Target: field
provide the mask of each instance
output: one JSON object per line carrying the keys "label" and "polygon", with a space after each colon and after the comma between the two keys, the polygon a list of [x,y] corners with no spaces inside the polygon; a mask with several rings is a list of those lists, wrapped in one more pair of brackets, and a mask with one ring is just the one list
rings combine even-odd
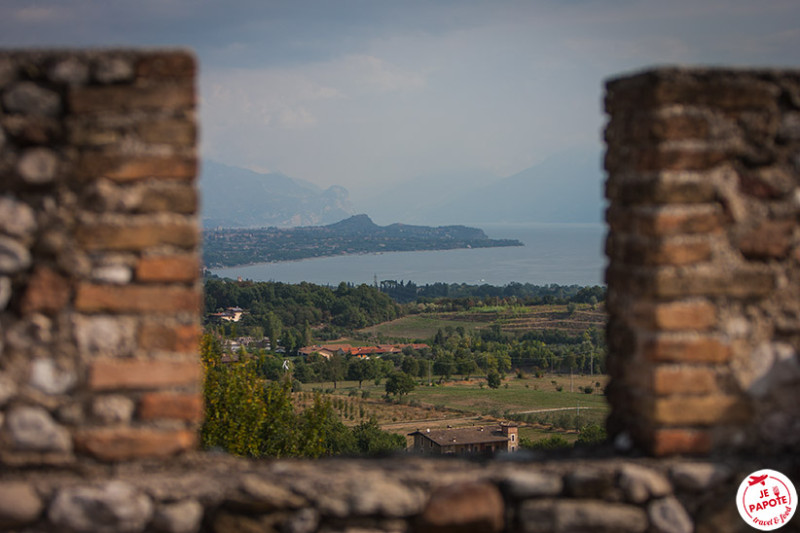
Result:
{"label": "field", "polygon": [[607,319],[603,306],[598,306],[594,309],[587,304],[578,304],[574,312],[570,314],[566,305],[514,306],[484,307],[473,308],[468,311],[425,313],[405,316],[399,319],[363,329],[361,333],[397,339],[427,339],[433,337],[438,329],[463,327],[466,331],[474,331],[487,328],[498,324],[503,332],[522,332],[543,329],[552,329],[566,331],[573,334],[579,334],[591,327],[603,328]]}
{"label": "field", "polygon": [[[606,380],[604,376],[574,376],[571,383],[574,392],[570,392],[570,375],[546,375],[542,377],[507,377],[499,389],[488,389],[483,378],[473,378],[469,381],[457,381],[435,386],[420,385],[400,402],[383,400],[384,385],[364,382],[361,390],[356,382],[339,382],[335,391],[331,382],[304,385],[303,392],[295,393],[301,404],[310,402],[314,391],[322,392],[331,401],[346,423],[352,425],[374,416],[384,429],[400,434],[406,434],[420,428],[436,428],[491,424],[512,420],[520,424],[520,435],[535,440],[558,432],[571,441],[577,436],[576,427],[588,423],[602,424],[608,412],[608,406],[602,390]],[[589,385],[595,390],[588,395],[580,389]]]}

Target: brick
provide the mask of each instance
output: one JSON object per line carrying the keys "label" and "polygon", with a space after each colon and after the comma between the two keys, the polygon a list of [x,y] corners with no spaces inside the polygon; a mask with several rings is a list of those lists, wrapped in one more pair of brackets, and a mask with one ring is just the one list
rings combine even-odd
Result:
{"label": "brick", "polygon": [[701,331],[710,329],[717,324],[716,307],[708,301],[687,301],[685,302],[674,302],[658,304],[652,307],[652,324],[655,329],[671,331],[682,330],[694,330]]}
{"label": "brick", "polygon": [[708,431],[699,429],[688,429],[667,428],[656,430],[652,432],[650,447],[653,454],[657,456],[662,456],[682,454],[705,455],[711,451],[712,443],[711,435]]}
{"label": "brick", "polygon": [[630,171],[640,173],[658,171],[701,171],[708,170],[727,160],[730,156],[725,149],[702,146],[691,148],[683,147],[658,146],[642,146],[623,151],[610,147],[607,152],[604,166],[609,172]]}
{"label": "brick", "polygon": [[136,156],[110,155],[90,152],[81,156],[77,172],[85,179],[90,179],[102,177],[121,183],[151,179],[193,181],[197,174],[197,162],[195,157],[175,156]]}
{"label": "brick", "polygon": [[77,114],[110,112],[119,113],[128,113],[134,111],[142,111],[171,109],[175,110],[195,108],[195,94],[193,85],[189,83],[179,84],[148,86],[131,86],[123,85],[99,86],[80,86],[70,88],[68,95],[68,103],[70,111]]}
{"label": "brick", "polygon": [[147,143],[159,143],[183,146],[193,146],[196,140],[196,127],[194,122],[188,120],[168,119],[161,119],[138,123],[136,130],[138,135],[141,140]]}
{"label": "brick", "polygon": [[89,388],[94,391],[125,389],[160,389],[179,386],[196,385],[200,383],[202,373],[199,361],[195,360],[187,361],[179,361],[116,359],[99,359],[91,362],[89,374]]}
{"label": "brick", "polygon": [[90,313],[106,312],[113,313],[135,313],[139,314],[152,313],[170,313],[186,312],[200,314],[202,295],[200,291],[194,288],[149,285],[145,286],[130,285],[118,286],[83,283],[78,287],[75,304],[76,311]]}
{"label": "brick", "polygon": [[136,75],[140,78],[153,78],[157,79],[168,78],[194,78],[196,71],[196,61],[193,55],[188,52],[168,52],[143,57],[136,63]]}
{"label": "brick", "polygon": [[632,112],[616,114],[609,123],[605,133],[605,140],[610,144],[636,144],[659,141],[698,139],[708,139],[712,133],[712,128],[708,118],[696,112],[689,113],[685,112],[675,113]]}
{"label": "brick", "polygon": [[139,409],[139,418],[146,421],[160,419],[182,420],[192,422],[200,421],[203,417],[203,405],[202,396],[198,393],[188,394],[154,392],[144,394],[140,400]]}
{"label": "brick", "polygon": [[660,395],[681,394],[708,394],[718,392],[718,387],[716,381],[716,374],[713,368],[707,367],[667,366],[662,365],[653,369],[652,376],[653,393]]}
{"label": "brick", "polygon": [[140,259],[136,266],[135,275],[136,279],[141,282],[195,282],[199,277],[199,262],[197,256],[190,254],[183,255],[157,256],[146,256]]}
{"label": "brick", "polygon": [[129,224],[111,223],[102,223],[84,224],[77,227],[75,231],[75,237],[79,246],[88,251],[141,251],[158,246],[170,245],[186,249],[194,248],[199,243],[199,233],[194,221],[160,223],[147,221],[143,222],[136,220]]}
{"label": "brick", "polygon": [[662,236],[684,234],[701,234],[720,233],[723,228],[723,219],[721,211],[717,206],[704,205],[702,206],[673,206],[644,213],[637,213],[633,218],[632,222],[637,231],[645,235],[658,235]]}
{"label": "brick", "polygon": [[773,273],[765,270],[743,269],[730,272],[722,272],[717,269],[711,270],[677,272],[673,270],[665,270],[657,272],[645,282],[654,296],[665,298],[676,298],[696,296],[728,296],[738,298],[759,298],[771,295],[775,288],[775,277]]}
{"label": "brick", "polygon": [[708,363],[722,363],[728,361],[731,356],[730,346],[715,338],[702,336],[682,337],[673,337],[661,335],[647,341],[643,347],[645,359],[656,362],[685,362]]}
{"label": "brick", "polygon": [[616,183],[610,181],[607,190],[607,195],[612,201],[616,201],[620,206],[643,205],[696,204],[707,204],[715,201],[717,194],[714,184],[706,181],[668,180],[661,178],[655,178],[642,181],[628,181]]}
{"label": "brick", "polygon": [[168,325],[158,322],[146,322],[141,326],[138,337],[139,347],[144,350],[156,350],[197,354],[202,330],[197,324],[187,324]]}
{"label": "brick", "polygon": [[691,426],[710,426],[728,423],[746,421],[750,414],[749,405],[733,395],[714,394],[701,396],[672,396],[653,399],[651,415],[653,423],[660,425]]}
{"label": "brick", "polygon": [[738,240],[739,249],[747,259],[781,259],[787,256],[792,247],[794,230],[796,223],[791,220],[783,220],[779,221],[767,221],[763,222],[753,229],[742,234]]}
{"label": "brick", "polygon": [[28,285],[24,293],[21,304],[21,309],[24,314],[36,312],[45,312],[54,313],[64,308],[70,301],[71,293],[69,281],[48,267],[37,267],[29,279]]}
{"label": "brick", "polygon": [[197,190],[192,185],[172,185],[164,186],[161,183],[160,186],[148,186],[141,192],[141,199],[138,206],[137,211],[143,213],[151,213],[164,212],[190,215],[197,213],[199,205]]}
{"label": "brick", "polygon": [[130,428],[104,428],[79,431],[75,436],[75,446],[77,450],[88,454],[102,461],[113,462],[144,458],[165,458],[192,449],[196,446],[196,432],[189,430],[161,430]]}
{"label": "brick", "polygon": [[685,265],[708,261],[711,257],[711,243],[706,239],[688,241],[684,239],[655,240],[654,241],[634,240],[627,243],[623,250],[623,261],[628,264],[651,265]]}

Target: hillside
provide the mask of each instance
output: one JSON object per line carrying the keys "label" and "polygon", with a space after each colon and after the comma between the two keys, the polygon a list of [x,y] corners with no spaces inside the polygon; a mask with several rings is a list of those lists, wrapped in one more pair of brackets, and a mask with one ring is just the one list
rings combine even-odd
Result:
{"label": "hillside", "polygon": [[449,226],[435,227],[394,224],[387,226],[378,226],[366,215],[357,215],[330,225],[293,228],[238,229],[212,230],[204,232],[204,263],[209,267],[232,266],[251,263],[294,260],[314,257],[377,252],[432,250],[508,246],[522,246],[521,241],[506,239],[491,239],[480,229],[463,226]]}

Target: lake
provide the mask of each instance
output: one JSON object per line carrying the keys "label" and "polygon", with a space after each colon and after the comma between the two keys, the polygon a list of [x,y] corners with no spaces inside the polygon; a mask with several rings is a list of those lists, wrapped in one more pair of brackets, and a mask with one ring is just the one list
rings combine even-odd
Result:
{"label": "lake", "polygon": [[414,281],[417,285],[435,282],[502,285],[514,282],[537,284],[584,285],[603,284],[603,273],[606,261],[603,251],[606,229],[604,224],[555,224],[485,225],[479,226],[492,238],[517,239],[524,243],[524,247],[510,247],[410,252],[390,252],[308,259],[299,261],[268,263],[218,269],[212,271],[222,277],[293,283],[304,281],[325,285],[337,285],[343,281],[355,284],[372,284],[374,280]]}

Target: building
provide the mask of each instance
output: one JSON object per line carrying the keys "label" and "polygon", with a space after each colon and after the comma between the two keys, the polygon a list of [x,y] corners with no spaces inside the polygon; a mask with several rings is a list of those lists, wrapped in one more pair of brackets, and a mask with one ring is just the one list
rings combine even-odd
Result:
{"label": "building", "polygon": [[498,426],[479,426],[453,429],[419,430],[409,434],[414,440],[411,451],[418,454],[453,455],[458,455],[478,453],[492,453],[501,451],[514,452],[518,451],[518,429],[516,425],[508,424],[502,424]]}

